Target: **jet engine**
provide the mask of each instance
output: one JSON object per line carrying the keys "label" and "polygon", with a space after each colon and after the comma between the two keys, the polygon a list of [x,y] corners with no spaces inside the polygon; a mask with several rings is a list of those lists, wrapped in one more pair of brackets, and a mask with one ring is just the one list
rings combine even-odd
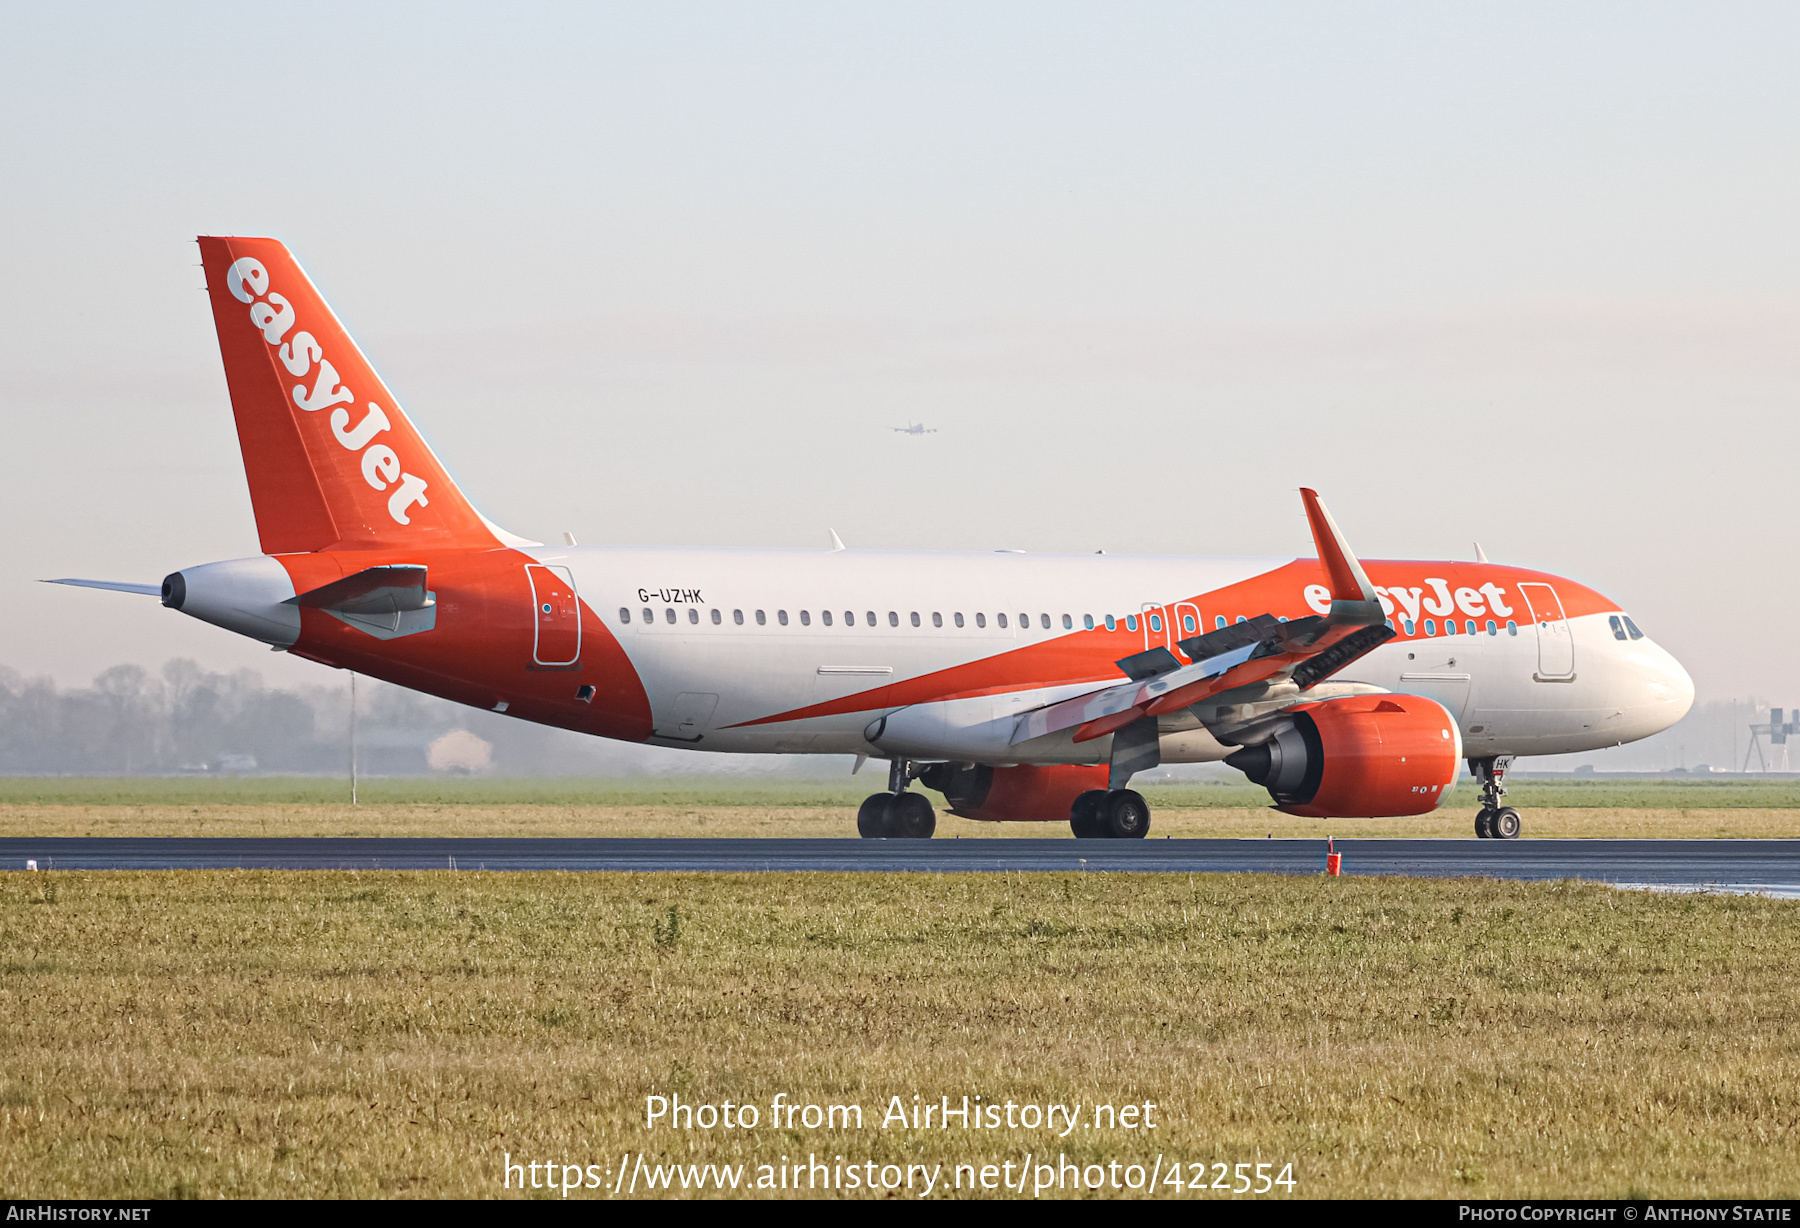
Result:
{"label": "jet engine", "polygon": [[1377,695],[1339,698],[1302,704],[1283,710],[1283,721],[1266,741],[1237,750],[1225,761],[1268,789],[1278,810],[1306,817],[1381,817],[1423,814],[1435,809],[1454,786],[1462,753],[1459,727],[1446,709],[1432,699],[1407,695]]}

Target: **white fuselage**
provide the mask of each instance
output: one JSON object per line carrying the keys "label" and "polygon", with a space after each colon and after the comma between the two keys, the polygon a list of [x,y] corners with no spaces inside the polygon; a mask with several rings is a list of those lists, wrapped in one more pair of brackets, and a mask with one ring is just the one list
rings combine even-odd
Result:
{"label": "white fuselage", "polygon": [[[543,564],[567,568],[582,598],[619,640],[650,698],[656,743],[724,752],[869,754],[868,724],[899,707],[882,688],[944,673],[944,693],[982,692],[944,703],[943,753],[993,761],[1103,761],[1104,741],[1073,752],[1067,742],[1033,751],[958,740],[960,729],[999,728],[1010,715],[1088,689],[1093,682],[1045,679],[1016,650],[1078,633],[1113,616],[1119,657],[1262,612],[1292,617],[1310,613],[1297,589],[1286,607],[1229,609],[1207,596],[1287,567],[1293,559],[981,553],[571,547],[529,550]],[[1468,756],[1567,753],[1615,745],[1656,733],[1684,715],[1693,700],[1692,682],[1673,657],[1646,638],[1616,639],[1607,614],[1570,615],[1554,669],[1547,670],[1530,614],[1487,632],[1406,636],[1383,644],[1331,680],[1436,698],[1458,719]],[[1164,762],[1217,760],[1229,752],[1203,730],[1170,734],[1165,726]],[[869,699],[823,715],[803,710],[866,693]],[[1145,610],[1164,610],[1154,631]]]}

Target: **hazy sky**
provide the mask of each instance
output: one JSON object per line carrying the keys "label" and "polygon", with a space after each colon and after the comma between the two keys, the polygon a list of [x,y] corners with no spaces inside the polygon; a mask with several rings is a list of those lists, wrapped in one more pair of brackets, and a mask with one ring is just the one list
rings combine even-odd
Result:
{"label": "hazy sky", "polygon": [[[1790,5],[946,5],[163,6],[8,5],[0,9],[0,552],[0,663],[79,684],[110,663],[191,655],[216,668],[253,665],[281,684],[320,682],[323,671],[130,597],[37,585],[58,574],[138,580],[257,548],[193,235],[273,234],[289,242],[472,497],[501,525],[543,540],[570,529],[584,542],[824,545],[832,527],[854,546],[1206,553],[1309,553],[1297,486],[1316,485],[1365,556],[1468,557],[1476,538],[1492,557],[1578,577],[1616,598],[1690,667],[1703,700],[1749,694],[1800,705],[1800,660],[1787,635],[1800,581],[1790,562],[1800,367],[1800,9]],[[921,419],[940,433],[913,439],[888,429]]]}

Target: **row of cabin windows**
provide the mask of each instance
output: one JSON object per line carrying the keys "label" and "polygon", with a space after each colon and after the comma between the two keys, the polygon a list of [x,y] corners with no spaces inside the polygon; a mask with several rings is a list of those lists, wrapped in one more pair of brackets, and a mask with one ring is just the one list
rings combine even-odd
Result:
{"label": "row of cabin windows", "polygon": [[[1466,621],[1461,632],[1455,619],[1444,619],[1443,634],[1452,636],[1460,634],[1476,635],[1485,630],[1486,634],[1493,636],[1498,634],[1500,628],[1494,619],[1485,620],[1485,626],[1472,619]],[[1438,632],[1436,620],[1432,618],[1425,618],[1419,628],[1425,636],[1436,636]],[[1402,619],[1401,624],[1405,634],[1409,636],[1416,634],[1414,620]],[[1504,625],[1507,634],[1513,636],[1519,634],[1516,621],[1508,620]],[[1388,619],[1387,626],[1393,628],[1393,619]]]}
{"label": "row of cabin windows", "polygon": [[[1120,619],[1108,614],[1098,621],[1108,631],[1124,630],[1135,633],[1140,629],[1140,615],[1128,615]],[[1151,632],[1162,633],[1165,621],[1160,613],[1149,613],[1143,617]],[[1182,632],[1193,634],[1199,631],[1196,614],[1184,614],[1180,619]],[[1043,630],[1053,630],[1052,615],[1039,612],[1036,624]],[[1076,616],[1065,613],[1060,616],[1061,629],[1075,630]],[[876,611],[866,611],[860,616],[867,626],[879,626],[879,620]],[[1010,626],[1008,613],[996,613],[993,621],[998,628],[1006,630]],[[1081,629],[1092,630],[1098,625],[1092,614],[1080,615]],[[842,613],[843,625],[856,626],[859,617],[855,611],[847,610]],[[974,613],[972,617],[975,628],[984,629],[989,625],[986,613]],[[1016,620],[1019,628],[1028,629],[1033,625],[1030,613],[1019,613]],[[650,625],[656,621],[655,610],[646,606],[641,612],[641,621]],[[664,607],[664,621],[671,626],[679,621],[675,608]],[[686,622],[699,625],[702,616],[697,608],[688,607]],[[899,627],[902,621],[898,611],[887,611],[886,618],[889,627]],[[956,612],[949,616],[955,628],[968,626],[964,613]],[[942,628],[946,618],[940,611],[929,614],[932,627]],[[620,607],[619,621],[626,625],[633,621],[632,608]],[[907,616],[911,627],[923,627],[923,616],[914,610]],[[819,613],[821,624],[828,626],[834,625],[834,612],[827,610]],[[715,607],[708,612],[713,625],[723,624],[723,612]],[[733,609],[732,618],[735,625],[744,625],[747,620],[744,610]],[[774,617],[780,626],[790,625],[787,610],[777,610]],[[812,613],[802,609],[798,614],[799,625],[811,626]],[[753,616],[756,625],[767,625],[767,611],[755,610]],[[1216,624],[1223,628],[1227,621],[1220,615]],[[1242,615],[1237,622],[1247,621]]]}
{"label": "row of cabin windows", "polygon": [[[856,626],[859,616],[855,611],[845,610],[841,615],[844,626]],[[878,614],[873,610],[862,613],[861,618],[867,626],[879,626]],[[965,628],[968,624],[964,613],[955,612],[949,616],[955,628]],[[1053,629],[1052,615],[1041,612],[1037,617],[1040,629]],[[984,629],[989,625],[986,613],[975,613],[972,617],[974,627]],[[1075,616],[1062,613],[1059,623],[1064,630],[1074,630]],[[641,621],[650,625],[656,621],[655,610],[646,606],[641,612]],[[675,608],[665,607],[663,620],[671,626],[679,621]],[[902,621],[898,611],[887,611],[886,620],[889,627],[899,627]],[[1033,626],[1030,613],[1019,613],[1016,624],[1023,630]],[[932,612],[929,616],[932,627],[945,627],[945,616],[940,612]],[[824,626],[834,626],[834,611],[826,610],[817,615]],[[734,625],[745,625],[747,621],[745,610],[733,609],[732,618]],[[714,626],[723,624],[723,612],[715,607],[709,611],[710,621]],[[620,607],[619,621],[626,625],[633,621],[632,608]],[[1009,616],[1003,612],[994,616],[995,625],[1002,630],[1009,627]],[[694,625],[702,621],[698,608],[688,607],[687,622]],[[774,616],[778,625],[789,626],[789,612],[777,609]],[[920,612],[914,611],[907,616],[911,627],[921,627],[924,621]],[[801,626],[811,626],[812,611],[800,610],[797,617]],[[767,612],[759,609],[752,616],[756,625],[765,625],[769,622]],[[1082,629],[1095,629],[1096,621],[1092,615],[1082,615]],[[1127,630],[1138,630],[1138,618],[1130,615],[1124,621]],[[1111,615],[1103,619],[1107,630],[1115,630],[1119,624]],[[1162,625],[1160,616],[1151,615],[1152,630],[1160,630]]]}
{"label": "row of cabin windows", "polygon": [[[1460,629],[1456,620],[1444,619],[1443,635],[1499,634],[1499,625],[1491,618],[1483,625],[1470,618]],[[1413,619],[1400,620],[1405,635],[1438,636],[1437,620],[1428,617],[1416,626]],[[1610,621],[1616,639],[1642,638],[1643,634],[1629,618],[1613,615]],[[1101,621],[1107,631],[1139,631],[1139,615],[1126,615],[1122,620],[1108,614]],[[1164,627],[1161,613],[1150,613],[1144,616],[1150,632],[1161,633]],[[1193,635],[1198,629],[1196,615],[1183,614],[1180,620],[1182,632]],[[858,614],[848,609],[841,614],[844,626],[857,626]],[[887,626],[900,627],[902,618],[897,611],[886,612]],[[865,611],[861,617],[867,626],[879,626],[876,611]],[[1075,616],[1062,614],[1059,621],[1063,630],[1074,630]],[[696,607],[687,608],[687,622],[699,625],[702,616]],[[989,625],[985,612],[972,615],[975,628],[984,629]],[[1049,631],[1053,626],[1051,614],[1039,613],[1038,626]],[[932,627],[945,627],[945,617],[940,611],[929,614]],[[923,627],[923,616],[915,610],[907,615],[910,626]],[[664,621],[671,625],[678,623],[677,611],[670,607],[664,609]],[[628,624],[634,621],[630,607],[619,608],[620,623]],[[723,611],[715,608],[708,611],[712,625],[722,625]],[[1084,630],[1096,629],[1095,616],[1081,615],[1081,625]],[[997,628],[1009,628],[1009,615],[1000,612],[994,616]],[[640,616],[647,625],[656,622],[654,609],[645,607]],[[1017,626],[1028,630],[1033,624],[1029,613],[1020,613]],[[819,613],[821,624],[834,626],[834,612],[827,610]],[[811,626],[812,612],[800,610],[797,617],[801,626]],[[744,625],[747,620],[743,609],[732,610],[733,624]],[[789,613],[784,609],[775,611],[777,625],[789,625]],[[949,615],[955,628],[967,626],[963,612]],[[753,611],[755,625],[767,625],[766,610]],[[1507,635],[1518,635],[1517,623],[1509,619],[1504,625]],[[1228,626],[1225,615],[1215,616],[1215,630]],[[1242,624],[1248,619],[1240,614],[1235,621]]]}

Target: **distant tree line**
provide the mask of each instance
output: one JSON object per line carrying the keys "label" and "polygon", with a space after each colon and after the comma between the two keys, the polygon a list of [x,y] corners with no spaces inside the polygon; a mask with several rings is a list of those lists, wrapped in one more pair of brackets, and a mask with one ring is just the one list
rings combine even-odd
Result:
{"label": "distant tree line", "polygon": [[[320,669],[321,686],[273,689],[253,670],[215,673],[188,659],[175,659],[154,671],[129,663],[104,670],[86,688],[60,688],[51,680],[0,666],[0,774],[347,774],[349,763],[349,693],[346,674]],[[358,764],[364,775],[426,775],[429,744],[451,730],[466,730],[490,744],[493,773],[514,776],[639,776],[724,771],[764,774],[774,771],[838,774],[846,763],[807,759],[797,763],[766,756],[711,755],[610,742],[481,711],[363,677],[358,684]]]}
{"label": "distant tree line", "polygon": [[24,678],[16,671],[0,667],[0,770],[9,773],[157,773],[218,770],[231,766],[258,771],[315,772],[331,770],[346,761],[345,725],[333,719],[348,712],[325,696],[267,688],[254,670],[212,674],[190,660],[176,659],[155,674],[137,665],[116,665],[99,674],[89,688],[59,690],[50,678]]}

